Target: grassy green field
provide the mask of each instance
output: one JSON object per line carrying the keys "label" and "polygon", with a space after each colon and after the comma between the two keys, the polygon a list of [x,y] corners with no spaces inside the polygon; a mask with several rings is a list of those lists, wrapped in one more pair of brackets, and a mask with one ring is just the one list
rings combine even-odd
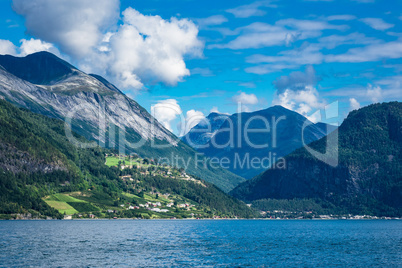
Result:
{"label": "grassy green field", "polygon": [[75,198],[69,195],[65,194],[57,193],[59,194],[54,194],[46,198],[46,200],[54,201],[69,202],[85,202],[85,201]]}
{"label": "grassy green field", "polygon": [[144,164],[142,161],[142,159],[131,159],[127,158],[111,157],[106,157],[106,162],[105,164],[110,167],[112,166],[116,166],[116,168],[121,160],[122,165],[124,160],[126,166],[127,165],[134,165],[140,167],[147,168],[152,166],[153,167],[157,166],[153,164]]}
{"label": "grassy green field", "polygon": [[110,167],[113,166],[118,166],[119,161],[124,162],[122,161],[127,161],[125,162],[129,163],[129,159],[122,159],[118,157],[106,157],[106,165]]}
{"label": "grassy green field", "polygon": [[82,212],[85,212],[98,211],[99,209],[91,204],[83,200],[78,199],[66,194],[57,193],[59,194],[54,194],[43,199],[50,206],[58,210],[60,213],[70,215]]}
{"label": "grassy green field", "polygon": [[49,200],[45,200],[46,203],[50,206],[58,210],[60,213],[70,215],[77,213],[78,213],[78,211],[68,204],[66,202]]}
{"label": "grassy green field", "polygon": [[124,160],[125,162],[125,164],[128,165],[133,165],[150,166],[148,165],[140,164],[140,162],[135,159],[124,158],[114,157],[106,157],[106,165],[110,167],[113,166],[118,166],[118,163],[121,161],[122,164]]}
{"label": "grassy green field", "polygon": [[156,195],[144,194],[144,198],[139,197],[139,196],[128,193],[121,193],[125,196],[130,198],[135,199],[139,202],[141,203],[150,202],[164,202],[168,203],[172,201],[170,200],[165,198],[161,196],[158,197],[158,199],[156,199]]}

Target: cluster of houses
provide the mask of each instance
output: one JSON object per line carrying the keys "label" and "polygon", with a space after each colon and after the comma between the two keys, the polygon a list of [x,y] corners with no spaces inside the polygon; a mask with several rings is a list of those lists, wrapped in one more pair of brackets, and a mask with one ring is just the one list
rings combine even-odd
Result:
{"label": "cluster of houses", "polygon": [[188,211],[191,207],[194,207],[194,205],[186,203],[182,204],[178,204],[177,207],[180,208],[187,208]]}
{"label": "cluster of houses", "polygon": [[148,209],[155,212],[160,212],[165,213],[170,211],[167,209],[154,208],[150,208],[152,209]]}
{"label": "cluster of houses", "polygon": [[[127,165],[120,165],[121,170],[127,169],[131,169],[136,166],[139,174],[145,176],[159,176],[167,178],[178,179],[189,181],[202,185],[203,187],[207,187],[203,182],[194,178],[189,175],[184,171],[179,171],[179,170],[166,165],[162,166],[158,166],[157,168],[151,169],[147,168],[140,164],[136,163],[136,164],[131,163]],[[133,156],[133,155],[106,154],[106,157],[118,157],[122,159],[135,159],[139,158],[138,155]],[[131,175],[127,175],[119,177],[125,181],[134,181]],[[150,165],[155,165],[155,162],[152,158],[146,161],[148,161]]]}
{"label": "cluster of houses", "polygon": [[[170,202],[164,205],[160,202],[147,202],[144,204],[139,204],[138,206],[134,206],[130,204],[126,209],[131,210],[143,208],[154,212],[160,212],[164,213],[169,212],[168,208],[172,208],[175,204],[172,202]],[[180,203],[182,204],[177,204],[177,207],[189,210],[193,207],[195,207],[195,205],[187,203]],[[108,208],[107,213],[114,213],[118,212],[115,210],[109,209]],[[123,209],[125,206],[123,203],[121,206]],[[164,206],[167,208],[162,208],[162,206]]]}
{"label": "cluster of houses", "polygon": [[[148,202],[144,204],[140,204],[139,207],[145,208],[152,211],[157,212],[167,212],[170,210],[166,209],[162,209],[158,207],[162,207],[162,204],[159,202],[154,202],[156,203],[150,202]],[[194,205],[186,203],[181,203],[183,204],[177,204],[177,207],[180,208],[185,208],[188,210],[193,207],[194,207]],[[171,202],[164,205],[168,208],[170,208],[174,206],[174,203]],[[132,207],[131,205],[129,208],[129,210],[131,206]]]}
{"label": "cluster of houses", "polygon": [[[141,170],[140,169],[139,174],[145,176],[151,176],[155,177],[156,176],[160,176],[166,178],[178,179],[192,182],[200,185],[204,187],[206,187],[206,186],[203,182],[192,177],[184,172],[183,171],[180,175],[176,175],[174,174],[169,170],[165,171],[161,170],[151,171],[145,170]],[[124,181],[129,181],[134,182],[135,179],[130,175],[119,176]],[[137,182],[139,182],[138,179]],[[122,168],[123,170],[123,165]]]}
{"label": "cluster of houses", "polygon": [[287,211],[279,210],[275,210],[271,211],[261,211],[260,214],[264,217],[270,219],[307,219],[305,218],[312,219],[320,219],[324,220],[337,219],[350,220],[371,219],[395,219],[397,218],[386,217],[382,217],[367,215],[354,215],[350,214],[346,215],[315,215],[312,211],[296,212]]}
{"label": "cluster of houses", "polygon": [[106,152],[105,157],[114,157],[125,158],[123,159],[127,158],[132,159],[139,158],[139,155],[135,153],[133,153],[129,155],[121,154],[107,153]]}

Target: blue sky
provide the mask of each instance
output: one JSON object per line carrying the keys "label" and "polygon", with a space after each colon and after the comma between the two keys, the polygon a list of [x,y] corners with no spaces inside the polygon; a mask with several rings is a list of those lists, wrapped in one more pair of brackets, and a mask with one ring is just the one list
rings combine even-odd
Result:
{"label": "blue sky", "polygon": [[[339,101],[341,119],[351,110],[375,102],[402,100],[402,1],[357,0],[321,1],[238,1],[149,0],[145,1],[121,0],[58,1],[44,0],[1,0],[0,5],[0,54],[11,54],[22,56],[40,50],[47,50],[60,56],[87,72],[93,72],[105,76],[157,117],[162,123],[176,133],[180,116],[202,118],[212,110],[231,114],[238,110],[238,102],[242,103],[242,111],[253,111],[279,104],[303,114],[313,120],[317,120],[312,114],[317,110],[335,101]],[[173,112],[165,110],[166,106],[175,108]]]}

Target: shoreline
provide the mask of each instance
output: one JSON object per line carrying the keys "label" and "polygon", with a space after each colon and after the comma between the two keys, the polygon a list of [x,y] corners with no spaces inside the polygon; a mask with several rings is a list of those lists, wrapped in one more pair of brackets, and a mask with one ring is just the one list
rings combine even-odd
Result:
{"label": "shoreline", "polygon": [[353,221],[386,220],[402,220],[402,218],[396,218],[386,217],[384,218],[376,218],[378,219],[372,218],[373,219],[368,218],[352,219],[353,218],[347,219],[339,219],[335,218],[331,219],[321,219],[317,218],[309,219],[275,219],[253,218],[223,219],[214,219],[210,218],[198,219],[194,218],[180,219],[170,219],[166,218],[158,219],[145,219],[123,218],[114,219],[104,218],[99,218],[93,219],[89,218],[77,219],[0,219],[0,221],[117,221],[121,220],[128,221],[128,220],[133,221],[246,221],[244,220],[253,221]]}

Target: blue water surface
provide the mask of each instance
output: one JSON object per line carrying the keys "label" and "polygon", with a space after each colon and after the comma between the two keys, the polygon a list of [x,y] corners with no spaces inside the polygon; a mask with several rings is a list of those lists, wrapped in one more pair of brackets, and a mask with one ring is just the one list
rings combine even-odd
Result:
{"label": "blue water surface", "polygon": [[59,221],[0,221],[0,267],[112,267],[272,267],[285,266],[290,267],[305,266],[382,266],[393,267],[402,266],[402,221],[390,220],[283,220],[127,220],[85,220]]}

